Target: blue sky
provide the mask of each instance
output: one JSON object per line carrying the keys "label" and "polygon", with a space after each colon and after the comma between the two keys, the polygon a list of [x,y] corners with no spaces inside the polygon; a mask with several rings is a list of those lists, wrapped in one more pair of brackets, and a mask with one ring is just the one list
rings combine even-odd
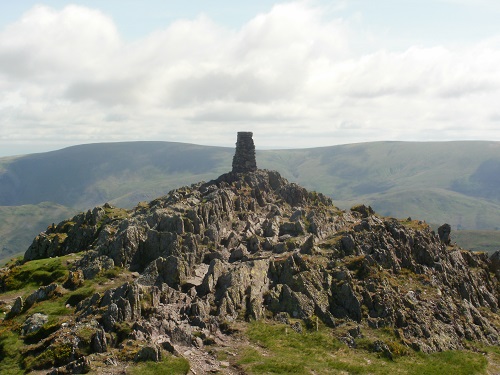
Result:
{"label": "blue sky", "polygon": [[253,130],[258,148],[312,147],[346,143],[385,140],[426,141],[476,139],[500,140],[500,25],[500,2],[491,0],[390,0],[293,1],[289,2],[255,1],[245,4],[227,1],[158,1],[154,0],[58,1],[38,1],[19,0],[0,4],[0,156],[44,151],[82,143],[140,140],[165,140],[212,145],[233,146],[237,130]]}

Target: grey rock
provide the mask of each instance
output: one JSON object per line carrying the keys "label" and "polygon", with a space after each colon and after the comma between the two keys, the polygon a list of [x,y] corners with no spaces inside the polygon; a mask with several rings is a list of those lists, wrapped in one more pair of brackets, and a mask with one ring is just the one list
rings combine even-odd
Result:
{"label": "grey rock", "polygon": [[91,369],[91,360],[85,357],[82,357],[78,359],[69,363],[64,366],[58,367],[47,373],[51,375],[58,375],[79,374],[84,374],[88,373]]}
{"label": "grey rock", "polygon": [[175,256],[168,256],[167,258],[159,257],[155,260],[151,262],[141,275],[138,280],[139,283],[145,285],[152,285],[164,283],[176,289],[180,285],[186,282],[189,275],[189,271],[186,262],[179,257]]}
{"label": "grey rock", "polygon": [[91,348],[93,352],[98,353],[103,353],[107,351],[107,341],[105,331],[101,328],[94,333],[91,338]]}
{"label": "grey rock", "polygon": [[373,209],[369,206],[363,205],[359,205],[351,208],[351,211],[356,213],[360,215],[362,218],[366,218],[374,214],[375,213]]}
{"label": "grey rock", "polygon": [[21,328],[21,334],[23,335],[27,335],[35,332],[41,329],[44,324],[48,322],[49,316],[41,313],[35,313],[27,318],[23,324]]}
{"label": "grey rock", "polygon": [[43,286],[38,289],[27,297],[25,302],[24,309],[31,307],[34,303],[42,301],[49,299],[55,295],[58,294],[58,285],[54,283],[52,283],[47,286]]}
{"label": "grey rock", "polygon": [[16,298],[12,307],[10,311],[6,314],[6,318],[9,319],[20,314],[23,310],[24,306],[24,302],[22,298],[20,296]]}
{"label": "grey rock", "polygon": [[496,250],[490,257],[489,262],[489,267],[491,272],[493,272],[500,280],[500,250]]}
{"label": "grey rock", "polygon": [[391,360],[393,360],[393,355],[389,348],[387,344],[386,345],[383,341],[377,340],[374,342],[373,343],[373,351],[376,352],[383,353],[383,355],[387,358]]}
{"label": "grey rock", "polygon": [[294,322],[294,323],[290,325],[293,330],[298,333],[301,334],[303,333],[302,324],[299,322]]}
{"label": "grey rock", "polygon": [[438,228],[438,234],[440,241],[447,245],[449,245],[451,241],[450,235],[451,233],[451,227],[450,225],[445,223]]}
{"label": "grey rock", "polygon": [[229,262],[232,263],[236,261],[240,261],[243,260],[248,259],[249,253],[244,247],[238,247],[232,251],[230,256],[229,258]]}

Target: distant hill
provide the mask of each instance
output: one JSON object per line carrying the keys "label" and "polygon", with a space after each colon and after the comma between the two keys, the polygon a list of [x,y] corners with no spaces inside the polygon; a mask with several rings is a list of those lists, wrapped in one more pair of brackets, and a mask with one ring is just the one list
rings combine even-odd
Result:
{"label": "distant hill", "polygon": [[[338,207],[347,208],[357,203],[369,203],[379,214],[404,218],[409,216],[432,223],[448,222],[454,229],[487,230],[495,237],[500,225],[500,142],[463,141],[459,142],[377,142],[295,150],[257,151],[258,168],[278,170],[287,179],[332,197]],[[54,209],[45,204],[43,215],[33,214],[33,220],[45,221],[46,225],[59,220],[62,212],[75,212],[108,202],[118,206],[130,208],[140,201],[148,201],[165,194],[174,188],[203,180],[210,180],[230,170],[234,149],[167,142],[127,142],[82,145],[51,152],[0,159],[0,207],[0,254],[6,251],[5,243],[9,243],[8,253],[15,252],[13,244],[22,252],[30,244],[19,239],[20,231],[27,238],[32,238],[39,232],[41,225],[15,229],[18,212],[5,206],[38,205],[42,202],[54,202]],[[24,217],[23,222],[27,223],[32,219]],[[19,238],[12,243],[12,235]]]}
{"label": "distant hill", "polygon": [[233,150],[229,148],[221,148],[169,142],[128,142],[126,143],[107,143],[76,146],[56,151],[0,160],[0,205],[8,206],[27,204],[37,204],[43,201],[49,201],[80,209],[85,209],[112,200],[119,205],[130,207],[143,199],[153,199],[159,194],[164,194],[173,188],[205,178],[212,178],[215,174],[230,170],[230,160]]}
{"label": "distant hill", "polygon": [[265,152],[260,165],[282,171],[284,175],[308,188],[317,190],[332,197],[339,206],[348,207],[355,203],[370,203],[380,214],[400,217],[413,216],[431,222],[449,222],[454,228],[471,229],[498,229],[500,225],[500,181],[500,142],[462,142],[409,143],[405,142],[381,142],[347,145],[312,149]]}
{"label": "distant hill", "polygon": [[24,252],[33,239],[36,234],[46,229],[48,225],[59,222],[75,214],[78,211],[58,204],[47,202],[43,202],[36,205],[6,206],[0,206],[0,260],[4,258],[8,258],[19,255]]}

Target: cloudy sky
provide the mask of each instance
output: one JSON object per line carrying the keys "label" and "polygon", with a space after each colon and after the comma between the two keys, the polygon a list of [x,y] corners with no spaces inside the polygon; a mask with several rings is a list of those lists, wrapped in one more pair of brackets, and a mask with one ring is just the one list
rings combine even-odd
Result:
{"label": "cloudy sky", "polygon": [[460,140],[500,140],[500,2],[496,0],[319,0],[283,2],[255,0],[248,4],[226,0],[189,0],[118,0],[42,1],[19,0],[0,2],[0,156],[45,151],[83,143],[147,140],[175,141],[211,145],[234,146],[237,130],[253,130],[257,148],[297,148],[382,140],[427,141]]}

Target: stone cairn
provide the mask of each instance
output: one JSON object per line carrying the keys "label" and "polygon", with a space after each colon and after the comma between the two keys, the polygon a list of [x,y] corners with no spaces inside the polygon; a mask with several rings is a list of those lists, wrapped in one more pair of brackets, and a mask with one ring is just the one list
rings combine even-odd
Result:
{"label": "stone cairn", "polygon": [[236,149],[232,164],[232,173],[245,173],[257,171],[257,167],[255,153],[255,146],[252,138],[253,134],[252,132],[238,132],[237,137]]}

